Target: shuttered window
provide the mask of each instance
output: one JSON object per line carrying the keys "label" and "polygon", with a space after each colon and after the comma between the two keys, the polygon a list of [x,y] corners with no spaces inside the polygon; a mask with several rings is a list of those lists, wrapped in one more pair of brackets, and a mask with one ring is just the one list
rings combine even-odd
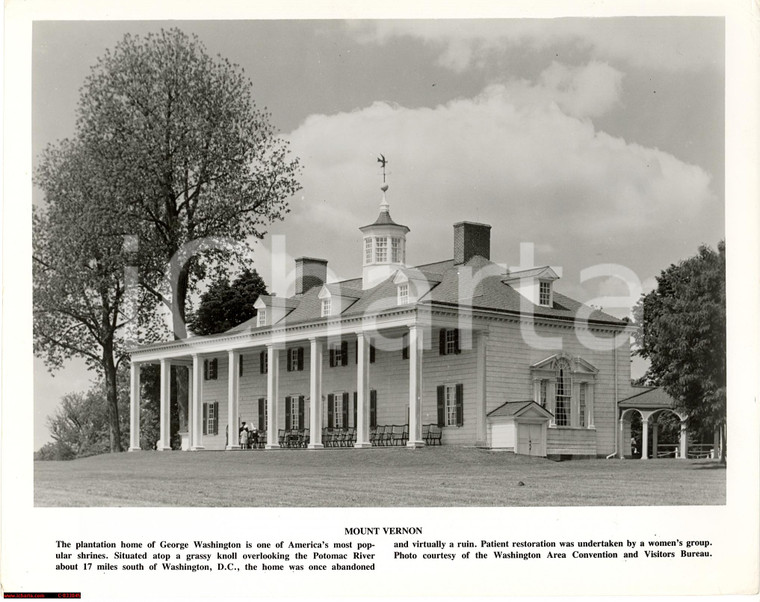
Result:
{"label": "shuttered window", "polygon": [[439,336],[439,355],[460,354],[459,335],[459,329],[441,329]]}
{"label": "shuttered window", "polygon": [[265,375],[268,371],[268,355],[266,350],[260,352],[260,373]]}
{"label": "shuttered window", "polygon": [[304,349],[302,346],[297,348],[292,348],[288,350],[287,361],[287,371],[303,371],[304,361]]}
{"label": "shuttered window", "polygon": [[268,411],[266,398],[258,398],[258,429],[261,431],[266,432],[268,425],[267,415]]}
{"label": "shuttered window", "polygon": [[218,361],[217,358],[209,360],[204,360],[204,380],[217,380],[218,370]]}
{"label": "shuttered window", "polygon": [[463,384],[451,384],[441,385],[437,387],[437,418],[438,426],[463,426],[464,419],[463,388]]}
{"label": "shuttered window", "polygon": [[203,435],[218,435],[219,411],[219,402],[203,403]]}

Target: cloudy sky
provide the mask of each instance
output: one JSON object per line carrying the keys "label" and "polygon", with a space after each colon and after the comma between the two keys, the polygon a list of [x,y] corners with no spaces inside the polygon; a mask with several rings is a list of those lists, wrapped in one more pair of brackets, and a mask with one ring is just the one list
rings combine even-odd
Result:
{"label": "cloudy sky", "polygon": [[[724,44],[723,19],[687,17],[626,18],[339,21],[220,21],[171,23],[199,36],[210,53],[223,55],[241,66],[253,82],[255,102],[271,112],[273,122],[303,163],[302,190],[291,202],[291,214],[269,231],[286,236],[287,254],[325,257],[335,278],[355,277],[361,272],[360,226],[375,220],[383,177],[375,157],[382,152],[388,159],[388,199],[394,219],[410,227],[407,260],[414,265],[452,257],[452,224],[463,219],[492,224],[492,260],[518,266],[520,242],[534,243],[536,264],[563,267],[558,290],[584,301],[626,292],[622,282],[604,277],[581,283],[580,270],[605,262],[629,267],[648,291],[660,270],[695,253],[702,242],[714,247],[724,235]],[[79,87],[97,57],[128,33],[145,34],[171,24],[154,22],[71,22],[36,22],[33,31],[33,151],[35,158],[45,145],[72,134]],[[63,393],[86,388],[89,376],[75,365],[52,380],[37,360],[35,383],[35,449],[48,437],[43,421]],[[269,278],[269,237],[255,251],[256,268]],[[628,308],[604,308],[622,316]]]}

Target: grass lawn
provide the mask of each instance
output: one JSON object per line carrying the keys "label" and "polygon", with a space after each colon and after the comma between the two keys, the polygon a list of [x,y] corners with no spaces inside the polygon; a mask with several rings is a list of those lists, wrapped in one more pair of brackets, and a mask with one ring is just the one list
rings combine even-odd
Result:
{"label": "grass lawn", "polygon": [[[35,462],[35,506],[294,506],[298,507],[507,506],[693,505],[725,505],[726,471],[717,462],[704,460],[582,460],[561,462],[472,448],[438,447],[415,450],[386,448],[367,449],[242,451],[234,452],[138,452],[98,456],[66,462]],[[252,485],[243,491],[233,484],[246,482]]]}

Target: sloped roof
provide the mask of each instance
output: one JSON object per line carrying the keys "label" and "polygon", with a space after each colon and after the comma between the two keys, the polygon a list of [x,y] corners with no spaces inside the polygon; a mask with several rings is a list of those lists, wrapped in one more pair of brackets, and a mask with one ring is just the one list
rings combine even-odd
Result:
{"label": "sloped roof", "polygon": [[552,416],[551,412],[550,412],[532,400],[526,401],[508,401],[487,414],[488,417],[503,417],[518,416],[524,413],[532,406],[536,408],[548,418]]}
{"label": "sloped roof", "polygon": [[407,226],[399,224],[393,221],[390,215],[389,211],[380,211],[380,212],[376,220],[371,224],[361,227],[360,230],[374,226],[394,226],[406,229],[408,233],[409,229]]}
{"label": "sloped roof", "polygon": [[643,390],[618,402],[619,407],[625,409],[631,408],[642,409],[673,408],[675,400],[660,387],[642,387]]}

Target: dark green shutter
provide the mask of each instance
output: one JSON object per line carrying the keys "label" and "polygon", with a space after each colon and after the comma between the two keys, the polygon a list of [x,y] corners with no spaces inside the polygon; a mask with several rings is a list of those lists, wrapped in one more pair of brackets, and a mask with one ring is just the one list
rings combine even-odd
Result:
{"label": "dark green shutter", "polygon": [[456,384],[456,408],[457,426],[463,426],[463,384]]}
{"label": "dark green shutter", "polygon": [[203,435],[207,435],[208,433],[207,429],[208,417],[208,404],[204,403],[203,406],[203,424],[202,431]]}
{"label": "dark green shutter", "polygon": [[218,361],[215,357],[213,360],[211,360],[209,372],[209,376],[210,380],[217,380],[218,368]]}
{"label": "dark green shutter", "polygon": [[375,363],[376,356],[376,352],[374,344],[373,344],[371,340],[369,348],[369,362],[371,363]]}
{"label": "dark green shutter", "polygon": [[377,390],[370,390],[370,427],[377,427]]}
{"label": "dark green shutter", "polygon": [[441,329],[439,333],[439,355],[446,355],[446,329]]}
{"label": "dark green shutter", "polygon": [[265,417],[266,407],[265,409],[266,399],[264,398],[258,398],[258,428],[261,432],[266,430]]}
{"label": "dark green shutter", "polygon": [[213,435],[218,435],[219,419],[219,404],[218,402],[214,402],[214,414],[215,418],[214,429]]}
{"label": "dark green shutter", "polygon": [[437,418],[438,426],[442,427],[446,425],[445,398],[445,386],[442,385],[437,387]]}
{"label": "dark green shutter", "polygon": [[303,346],[298,348],[297,357],[298,366],[297,369],[299,371],[303,371],[304,367],[304,350]]}
{"label": "dark green shutter", "polygon": [[286,411],[285,422],[285,430],[291,430],[291,401],[289,397],[285,397],[285,407]]}
{"label": "dark green shutter", "polygon": [[402,360],[409,360],[409,334],[404,334],[402,338]]}
{"label": "dark green shutter", "polygon": [[241,354],[238,358],[238,364],[239,372],[239,376],[243,376],[243,357]]}
{"label": "dark green shutter", "polygon": [[358,421],[357,423],[358,415],[358,394],[355,390],[355,392],[353,392],[353,425],[355,428],[358,427]]}
{"label": "dark green shutter", "polygon": [[329,366],[331,367],[335,367],[335,349],[331,347],[329,350]]}
{"label": "dark green shutter", "polygon": [[209,380],[209,360],[204,360],[203,368],[204,370],[204,380]]}
{"label": "dark green shutter", "polygon": [[341,346],[342,366],[347,366],[348,364],[348,345],[347,341],[342,341]]}
{"label": "dark green shutter", "polygon": [[344,392],[343,395],[343,428],[346,428],[348,426],[349,412],[349,401],[350,397],[348,392]]}
{"label": "dark green shutter", "polygon": [[286,349],[286,370],[287,372],[291,372],[294,368],[292,364],[291,351],[290,349]]}
{"label": "dark green shutter", "polygon": [[260,354],[260,374],[262,374],[266,373],[266,351],[261,351]]}
{"label": "dark green shutter", "polygon": [[358,352],[359,348],[358,341],[358,337],[355,341],[355,364],[358,364],[358,358],[359,354]]}
{"label": "dark green shutter", "polygon": [[334,424],[334,408],[335,410],[334,394],[330,393],[328,396],[328,401],[327,405],[328,409],[328,421],[327,428],[333,428]]}
{"label": "dark green shutter", "polygon": [[299,398],[299,420],[298,424],[300,429],[305,429],[305,400],[302,394]]}
{"label": "dark green shutter", "polygon": [[454,343],[455,353],[458,354],[461,352],[460,347],[460,335],[459,337],[460,332],[458,328],[453,331],[454,333]]}

